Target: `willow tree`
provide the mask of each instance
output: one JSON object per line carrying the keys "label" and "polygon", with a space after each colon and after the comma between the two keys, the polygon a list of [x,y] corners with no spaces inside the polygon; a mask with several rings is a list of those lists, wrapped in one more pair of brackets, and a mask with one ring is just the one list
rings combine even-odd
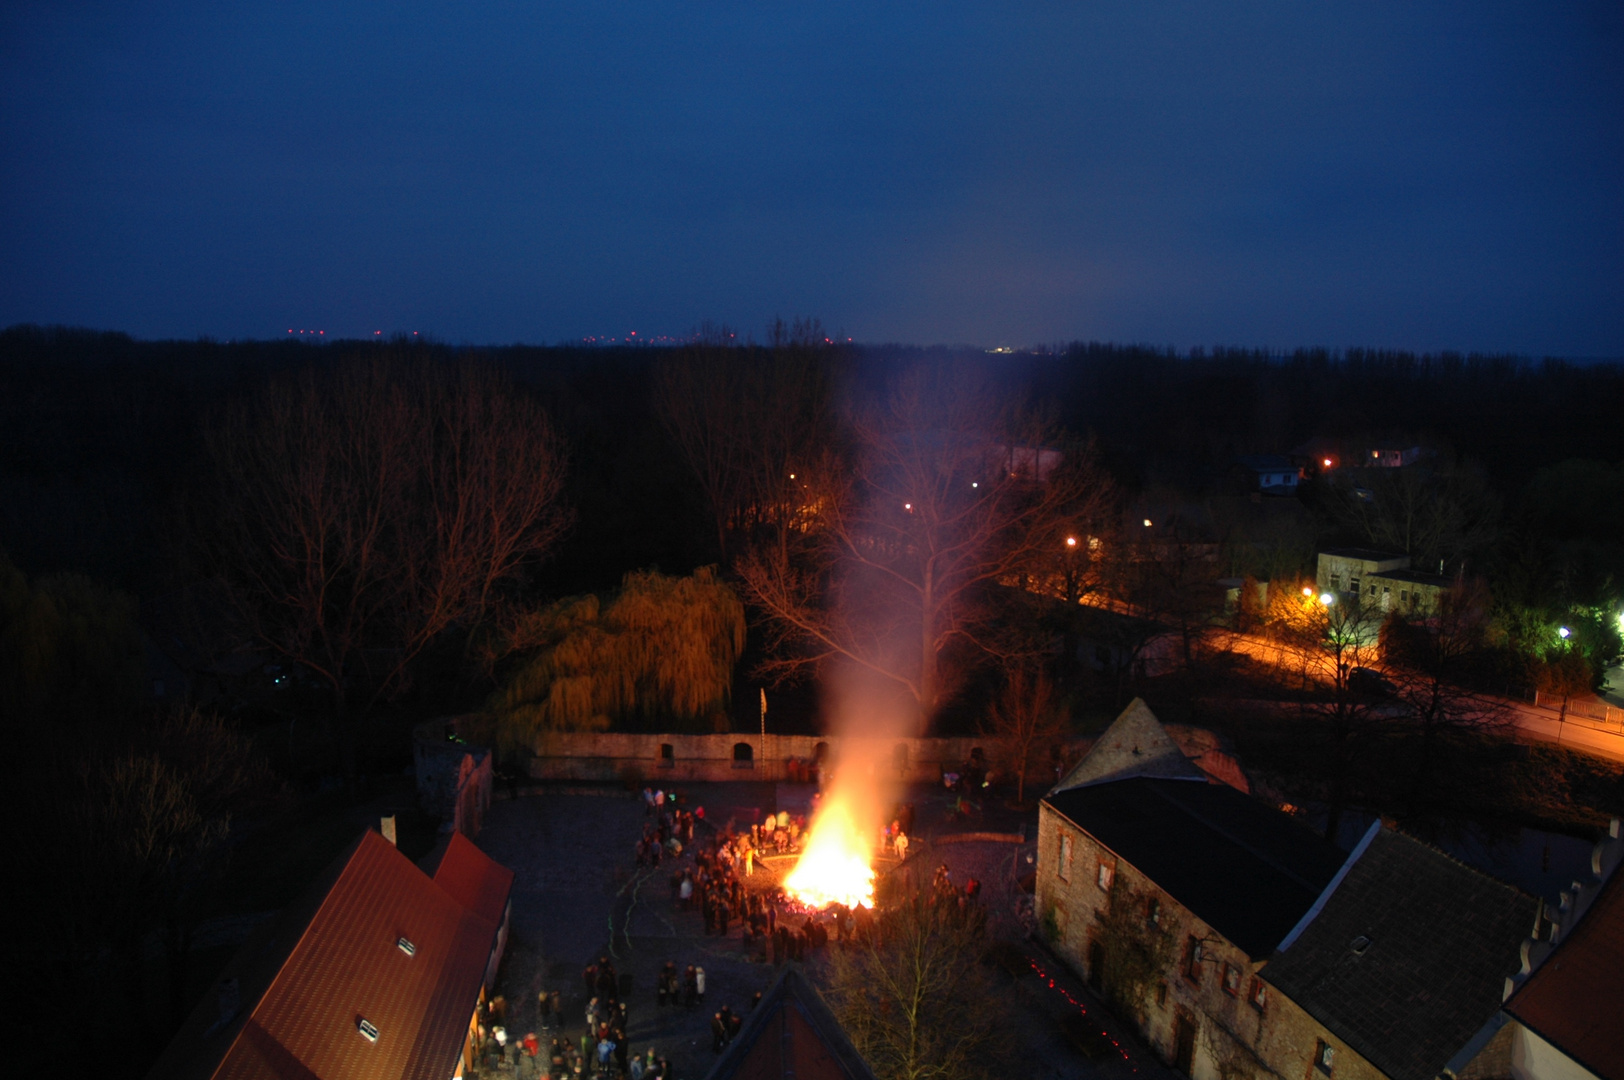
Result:
{"label": "willow tree", "polygon": [[505,649],[525,657],[486,706],[498,744],[506,749],[531,745],[540,733],[563,731],[602,731],[617,722],[655,719],[688,727],[718,714],[727,705],[733,670],[744,645],[746,627],[742,602],[712,567],[704,567],[683,578],[647,571],[630,573],[607,603],[595,595],[570,597],[519,618],[508,632]]}

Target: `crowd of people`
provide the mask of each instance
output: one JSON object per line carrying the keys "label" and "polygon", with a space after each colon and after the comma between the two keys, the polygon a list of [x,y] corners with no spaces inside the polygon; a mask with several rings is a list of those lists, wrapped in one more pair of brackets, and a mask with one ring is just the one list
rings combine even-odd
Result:
{"label": "crowd of people", "polygon": [[[747,829],[706,823],[703,806],[688,810],[681,795],[650,788],[643,791],[646,821],[634,850],[636,867],[653,877],[653,869],[670,862],[670,902],[676,911],[700,913],[706,936],[733,938],[767,964],[806,960],[833,941],[862,941],[875,932],[876,922],[870,908],[831,905],[815,911],[800,904],[778,884],[757,877],[758,862],[765,854],[798,852],[806,835],[806,818],[787,812],[770,813]],[[634,1055],[628,1038],[630,977],[622,978],[609,956],[600,956],[582,971],[583,1029],[578,1039],[565,1034],[569,1025],[560,989],[545,989],[537,996],[538,1031],[513,1041],[507,1033],[507,1004],[499,995],[486,1005],[476,1031],[475,1050],[483,1065],[525,1080],[675,1080],[670,1063],[652,1048]],[[653,990],[655,1009],[706,1010],[707,977],[703,966],[666,960],[658,972]],[[907,859],[915,807],[899,803],[879,838],[883,849]],[[720,1054],[743,1027],[745,1013],[723,1003],[711,1015],[712,1051]],[[971,877],[962,889],[954,885],[946,865],[940,865],[930,882],[936,897],[963,905],[977,903],[981,884]],[[762,998],[758,991],[748,1006],[752,1011]]]}

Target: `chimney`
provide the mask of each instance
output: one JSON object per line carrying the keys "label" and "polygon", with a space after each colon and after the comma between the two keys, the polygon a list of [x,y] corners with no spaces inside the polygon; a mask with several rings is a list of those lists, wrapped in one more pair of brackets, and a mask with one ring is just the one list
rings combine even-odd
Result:
{"label": "chimney", "polygon": [[396,816],[392,814],[381,818],[380,830],[384,838],[393,845],[397,845]]}

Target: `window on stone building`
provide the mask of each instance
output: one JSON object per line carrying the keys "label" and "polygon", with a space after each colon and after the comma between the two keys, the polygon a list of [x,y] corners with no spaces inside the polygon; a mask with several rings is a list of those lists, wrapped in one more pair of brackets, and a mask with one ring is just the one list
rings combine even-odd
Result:
{"label": "window on stone building", "polygon": [[1168,992],[1168,984],[1164,981],[1159,981],[1157,985],[1156,994],[1156,1002],[1158,1007],[1166,1007]]}
{"label": "window on stone building", "polygon": [[1241,973],[1239,968],[1232,964],[1225,964],[1223,980],[1223,990],[1231,996],[1238,996],[1241,983]]}
{"label": "window on stone building", "polygon": [[1354,594],[1357,595],[1360,591],[1361,586],[1360,579],[1356,577],[1351,577],[1350,582],[1349,591]]}
{"label": "window on stone building", "polygon": [[1101,859],[1098,864],[1096,878],[1097,887],[1103,892],[1109,892],[1114,879],[1115,865],[1113,861]]}
{"label": "window on stone building", "polygon": [[1155,927],[1160,925],[1161,919],[1161,907],[1159,899],[1155,897],[1152,897],[1147,900],[1146,907],[1146,921],[1148,926]]}
{"label": "window on stone building", "polygon": [[1252,981],[1248,998],[1251,1005],[1260,1012],[1265,1009],[1267,1002],[1267,985],[1261,977],[1254,976]]}
{"label": "window on stone building", "polygon": [[662,743],[659,748],[660,752],[659,759],[659,763],[661,767],[674,767],[674,745],[667,743]]}
{"label": "window on stone building", "polygon": [[1067,833],[1061,832],[1059,843],[1058,875],[1061,880],[1070,882],[1073,854],[1073,838]]}
{"label": "window on stone building", "polygon": [[1315,1066],[1318,1071],[1326,1075],[1332,1075],[1334,1064],[1335,1048],[1323,1040],[1316,1040]]}
{"label": "window on stone building", "polygon": [[1192,934],[1187,940],[1183,965],[1183,971],[1186,978],[1197,985],[1201,982],[1201,969],[1202,947],[1201,941]]}

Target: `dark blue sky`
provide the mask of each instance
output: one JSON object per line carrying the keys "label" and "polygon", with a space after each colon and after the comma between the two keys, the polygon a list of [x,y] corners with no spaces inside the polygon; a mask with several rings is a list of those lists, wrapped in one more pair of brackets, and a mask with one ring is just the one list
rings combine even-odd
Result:
{"label": "dark blue sky", "polygon": [[552,341],[585,335],[680,334],[709,319],[757,333],[772,316],[814,315],[860,340],[1022,345],[1078,338],[1175,344],[1382,346],[1624,356],[1624,3],[1232,2],[638,2],[112,3],[12,0],[0,12],[0,324],[27,321],[124,329],[141,336],[271,337],[300,326],[348,335],[419,329],[456,342]]}

